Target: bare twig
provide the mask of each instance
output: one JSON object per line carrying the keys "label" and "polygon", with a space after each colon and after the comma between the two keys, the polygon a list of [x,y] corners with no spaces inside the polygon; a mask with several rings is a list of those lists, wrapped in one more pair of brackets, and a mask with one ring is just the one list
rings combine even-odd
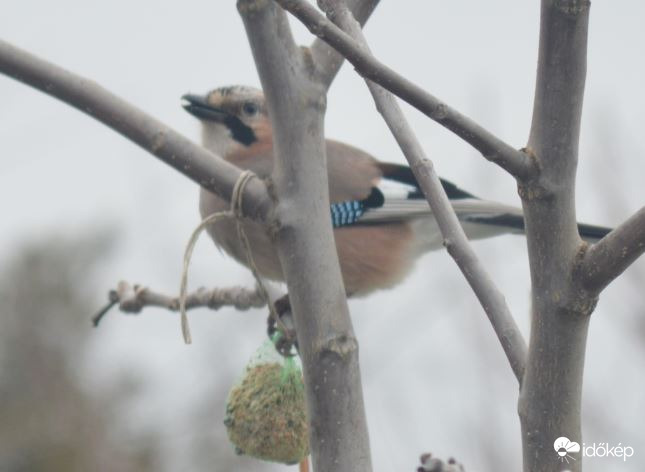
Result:
{"label": "bare twig", "polygon": [[599,242],[591,246],[584,255],[581,262],[579,275],[582,285],[588,290],[594,293],[600,292],[617,277],[639,257],[645,252],[645,207],[643,207]]}
{"label": "bare twig", "polygon": [[[109,309],[118,304],[118,309],[124,313],[137,314],[147,307],[159,307],[175,312],[179,311],[179,297],[159,293],[137,284],[132,285],[124,281],[119,281],[115,290],[109,290],[108,296],[109,302],[92,320],[95,327]],[[241,287],[218,288],[208,289],[202,287],[193,292],[186,295],[186,309],[190,309],[203,307],[215,310],[225,306],[231,306],[239,310],[246,310],[252,308],[259,308],[266,305],[265,299],[257,287],[252,290]]]}
{"label": "bare twig", "polygon": [[[341,67],[344,60],[344,57],[336,51],[320,38],[316,38],[311,47],[311,54],[316,67],[320,82],[328,88],[334,79]],[[360,24],[364,25],[371,15],[378,4],[380,0],[348,0],[347,4],[353,15]]]}
{"label": "bare twig", "polygon": [[495,163],[519,179],[527,180],[538,170],[529,155],[512,147],[469,118],[458,112],[379,61],[368,51],[321,14],[316,8],[304,0],[274,0],[295,16],[315,35],[324,40],[345,57],[361,75],[377,83],[402,99],[473,146],[487,159]]}
{"label": "bare twig", "polygon": [[329,216],[329,200],[323,129],[326,84],[321,83],[307,53],[295,45],[285,12],[271,0],[238,0],[238,7],[243,19],[272,120],[275,157],[273,180],[279,204],[277,209],[280,226],[276,231],[278,253],[287,284],[303,366],[307,403],[313,469],[318,472],[345,471],[368,472],[372,470],[358,356],[358,346],[350,319]]}
{"label": "bare twig", "polygon": [[[377,84],[367,79],[367,84],[379,110],[406,157],[434,214],[448,250],[465,276],[486,312],[506,354],[516,378],[521,382],[526,359],[526,344],[509,310],[503,295],[497,288],[474,252],[458,220],[431,162],[426,155],[408,123],[394,96]],[[328,16],[332,19],[368,52],[369,48],[360,28],[343,0],[322,0],[318,2],[324,8]]]}
{"label": "bare twig", "polygon": [[[205,188],[228,200],[241,171],[209,151],[195,144],[159,121],[121,99],[91,80],[74,74],[0,40],[0,72],[33,87],[70,105],[98,120],[129,139]],[[254,219],[267,220],[272,208],[272,202],[265,186],[260,180],[256,179],[246,187],[244,214]]]}
{"label": "bare twig", "polygon": [[108,295],[108,300],[107,304],[102,307],[91,319],[93,326],[97,327],[103,318],[112,308],[114,306],[118,303],[118,299],[115,299],[116,296],[114,291],[110,291]]}

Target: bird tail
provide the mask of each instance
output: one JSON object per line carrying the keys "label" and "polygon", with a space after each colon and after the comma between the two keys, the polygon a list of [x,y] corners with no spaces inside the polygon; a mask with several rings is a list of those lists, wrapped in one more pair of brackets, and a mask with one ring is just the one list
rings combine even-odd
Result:
{"label": "bird tail", "polygon": [[[467,237],[471,240],[485,239],[505,234],[525,234],[525,225],[522,209],[488,201],[470,198],[451,201],[452,205]],[[406,221],[410,223],[417,238],[418,246],[417,250],[420,254],[427,251],[439,249],[443,243],[443,238],[430,209],[424,200],[407,200],[397,202],[387,201],[383,207],[366,211],[359,224],[384,224],[402,221]],[[608,228],[585,224],[578,224],[580,236],[587,242],[596,242],[612,230]]]}
{"label": "bird tail", "polygon": [[610,228],[600,226],[578,223],[578,228],[580,236],[586,241],[591,242],[597,242],[613,230]]}
{"label": "bird tail", "polygon": [[[521,213],[513,212],[490,215],[479,214],[479,215],[464,216],[463,221],[480,224],[493,226],[499,228],[506,228],[507,232],[524,233],[525,227],[524,218]],[[588,242],[595,242],[601,239],[612,230],[610,228],[582,223],[578,223],[578,230],[582,239]]]}
{"label": "bird tail", "polygon": [[[425,200],[417,182],[410,168],[406,166],[382,163],[378,165],[382,170],[385,183],[407,186],[406,191],[393,193],[383,187],[382,191],[375,189],[365,202],[369,201],[373,204],[367,205],[357,222],[361,224],[368,224],[407,221],[413,222],[422,240],[425,250],[435,249],[441,245],[442,239],[434,218],[428,218],[432,213]],[[469,193],[462,190],[451,182],[441,179],[441,183],[469,239],[480,239],[508,233],[523,234],[525,230],[524,216],[520,208],[480,199]],[[594,242],[604,237],[612,229],[586,224],[577,224],[580,235],[585,241]],[[381,195],[378,199],[372,197]]]}

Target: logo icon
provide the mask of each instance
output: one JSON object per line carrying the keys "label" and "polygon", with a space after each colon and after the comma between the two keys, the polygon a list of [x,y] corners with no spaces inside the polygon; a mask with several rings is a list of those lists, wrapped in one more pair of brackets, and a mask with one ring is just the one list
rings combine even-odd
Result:
{"label": "logo icon", "polygon": [[566,437],[558,437],[554,442],[554,449],[558,456],[558,461],[569,463],[569,459],[576,460],[570,453],[579,453],[581,449],[579,443],[571,441]]}

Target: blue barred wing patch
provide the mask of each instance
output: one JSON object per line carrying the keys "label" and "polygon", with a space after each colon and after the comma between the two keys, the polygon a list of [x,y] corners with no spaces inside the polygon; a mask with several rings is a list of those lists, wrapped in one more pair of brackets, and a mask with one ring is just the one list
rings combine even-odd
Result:
{"label": "blue barred wing patch", "polygon": [[361,201],[352,200],[354,201],[347,201],[336,203],[330,205],[332,224],[334,228],[337,228],[351,225],[358,221],[365,211],[365,204]]}

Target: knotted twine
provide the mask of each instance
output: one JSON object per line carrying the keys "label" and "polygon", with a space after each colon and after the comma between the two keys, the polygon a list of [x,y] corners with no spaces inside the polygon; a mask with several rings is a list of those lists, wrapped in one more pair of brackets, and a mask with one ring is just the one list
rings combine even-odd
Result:
{"label": "knotted twine", "polygon": [[243,212],[242,208],[244,188],[251,179],[257,176],[249,170],[245,170],[239,176],[234,186],[231,198],[231,205],[229,210],[214,213],[204,218],[192,233],[185,249],[180,287],[179,306],[181,317],[181,327],[185,344],[191,344],[192,340],[186,310],[187,286],[188,270],[194,247],[199,237],[207,226],[221,220],[231,218],[235,219],[238,236],[243,246],[248,266],[251,270],[261,295],[269,307],[271,317],[283,328],[279,316],[269,298],[268,292],[260,276],[252,255],[249,241],[243,226]]}

